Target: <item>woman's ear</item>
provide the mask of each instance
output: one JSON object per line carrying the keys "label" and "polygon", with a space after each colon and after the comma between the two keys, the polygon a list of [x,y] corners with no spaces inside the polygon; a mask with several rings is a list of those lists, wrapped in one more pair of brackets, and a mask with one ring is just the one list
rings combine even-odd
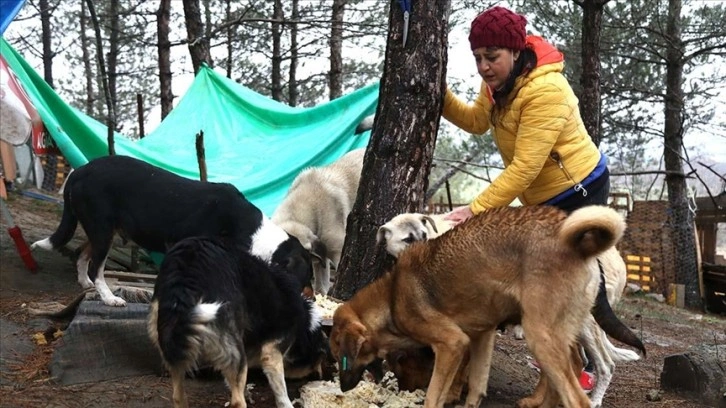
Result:
{"label": "woman's ear", "polygon": [[517,50],[513,52],[514,61],[517,61],[519,57],[521,52],[518,50]]}

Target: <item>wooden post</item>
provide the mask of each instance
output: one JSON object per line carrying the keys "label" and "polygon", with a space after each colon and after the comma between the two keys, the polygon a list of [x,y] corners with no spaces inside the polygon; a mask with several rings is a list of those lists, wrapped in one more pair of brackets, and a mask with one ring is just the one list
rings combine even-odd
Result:
{"label": "wooden post", "polygon": [[108,154],[111,156],[115,155],[115,147],[114,134],[114,130],[111,124],[109,122],[107,135],[108,149]]}
{"label": "wooden post", "polygon": [[136,95],[139,130],[139,138],[142,139],[145,135],[144,127],[143,106],[143,96],[139,93],[136,94]]}
{"label": "wooden post", "polygon": [[453,211],[453,206],[451,197],[450,186],[450,184],[448,178],[445,182],[446,191],[447,195],[449,212]]}
{"label": "wooden post", "polygon": [[198,162],[200,173],[200,180],[206,182],[207,180],[207,171],[206,167],[204,146],[203,135],[203,131],[200,131],[196,136],[196,150]]}

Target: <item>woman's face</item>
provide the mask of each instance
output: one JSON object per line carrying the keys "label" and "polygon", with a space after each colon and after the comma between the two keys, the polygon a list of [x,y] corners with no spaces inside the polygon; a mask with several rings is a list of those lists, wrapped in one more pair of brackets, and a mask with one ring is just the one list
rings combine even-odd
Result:
{"label": "woman's face", "polygon": [[513,68],[515,62],[519,56],[520,52],[511,50],[506,48],[490,47],[484,47],[473,50],[473,54],[477,65],[477,70],[479,74],[492,90],[499,90],[505,83],[509,75]]}

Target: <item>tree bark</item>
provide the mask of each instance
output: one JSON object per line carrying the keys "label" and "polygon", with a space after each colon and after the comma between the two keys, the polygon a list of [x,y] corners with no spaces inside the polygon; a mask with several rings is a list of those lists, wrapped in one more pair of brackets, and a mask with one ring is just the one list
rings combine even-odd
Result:
{"label": "tree bark", "polygon": [[271,77],[271,96],[274,101],[282,101],[282,76],[281,72],[282,58],[281,43],[282,29],[282,25],[280,22],[284,19],[282,4],[282,0],[274,0],[273,9],[272,36],[272,40]]}
{"label": "tree bark", "polygon": [[170,18],[171,0],[161,0],[156,14],[157,20],[158,55],[160,90],[161,121],[170,113],[173,108],[172,76],[170,55],[171,45],[169,38],[170,32],[169,22]]}
{"label": "tree bark", "polygon": [[114,136],[114,130],[116,126],[116,118],[114,108],[109,90],[108,82],[108,78],[105,66],[101,32],[96,12],[93,4],[93,0],[85,0],[87,4],[90,17],[95,32],[96,48],[96,58],[106,102],[107,114],[106,118],[107,132],[108,154],[115,155]]}
{"label": "tree bark", "polygon": [[355,204],[348,218],[345,243],[332,295],[343,300],[349,299],[358,290],[382,275],[392,261],[382,245],[376,245],[377,228],[398,213],[423,210],[425,192],[438,130],[446,85],[447,46],[449,1],[433,0],[414,1],[407,44],[402,46],[403,14],[395,2],[390,11],[386,55],[375,122],[363,164],[362,177]]}
{"label": "tree bark", "polygon": [[676,252],[676,281],[685,285],[685,303],[687,307],[702,310],[704,305],[700,295],[694,229],[694,217],[689,207],[686,180],[683,175],[682,152],[684,128],[684,109],[683,74],[685,62],[685,48],[681,34],[682,22],[681,18],[682,0],[669,0],[668,19],[667,25],[666,80],[664,138],[664,158],[666,170],[673,172],[666,175],[669,205],[672,211],[669,225]]}
{"label": "tree bark", "polygon": [[42,46],[42,55],[44,74],[44,79],[51,88],[54,88],[53,73],[53,63],[54,53],[52,49],[51,39],[52,37],[51,16],[52,14],[48,0],[39,0],[38,4],[40,9]]}
{"label": "tree bark", "polygon": [[[226,47],[227,55],[225,67],[226,75],[227,78],[232,78],[233,58],[233,39],[234,29],[232,23],[225,29],[226,35]],[[230,21],[232,17],[231,8],[231,4],[232,0],[225,0],[225,17],[226,21]]]}
{"label": "tree bark", "polygon": [[80,36],[82,51],[82,60],[84,71],[86,96],[85,101],[85,112],[94,117],[95,110],[95,96],[93,84],[95,76],[92,68],[91,57],[89,52],[90,48],[90,41],[86,33],[86,25],[88,18],[86,2],[81,0],[81,12],[79,24],[80,26]]}
{"label": "tree bark", "polygon": [[601,114],[600,47],[603,7],[610,0],[583,0],[576,3],[582,7],[583,11],[582,38],[582,47],[581,51],[582,61],[580,108],[583,121],[588,133],[595,144],[599,147],[601,140]]}
{"label": "tree bark", "polygon": [[114,112],[118,112],[118,98],[117,79],[118,73],[117,64],[120,46],[119,41],[120,32],[119,25],[119,0],[110,0],[108,4],[109,5],[107,18],[110,24],[109,43],[109,50],[107,58],[108,89]]}
{"label": "tree bark", "polygon": [[345,11],[345,5],[348,0],[334,0],[332,8],[330,47],[330,61],[329,84],[329,99],[334,100],[342,95],[342,68],[343,64],[342,59],[342,47],[343,27]]}
{"label": "tree bark", "polygon": [[[290,28],[290,61],[288,87],[288,105],[293,107],[298,105],[299,94],[297,76],[297,68],[299,56],[298,53],[298,34],[299,28],[297,24],[292,24]],[[292,0],[292,21],[299,21],[299,0]]]}
{"label": "tree bark", "polygon": [[209,38],[204,36],[204,26],[202,22],[200,8],[198,0],[183,0],[183,5],[189,49],[195,75],[199,70],[204,62],[209,66],[213,66],[210,54]]}

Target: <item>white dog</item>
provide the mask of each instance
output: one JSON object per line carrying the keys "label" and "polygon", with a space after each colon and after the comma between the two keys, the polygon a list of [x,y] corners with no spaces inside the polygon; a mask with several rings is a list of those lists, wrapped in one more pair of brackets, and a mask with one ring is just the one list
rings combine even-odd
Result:
{"label": "white dog", "polygon": [[330,264],[337,268],[340,259],[345,236],[347,218],[355,201],[359,183],[365,149],[361,148],[349,152],[327,166],[306,168],[295,178],[285,198],[271,217],[272,221],[298,240],[316,259],[313,263],[315,292],[326,295],[330,287]]}
{"label": "white dog", "polygon": [[396,257],[413,242],[419,241],[423,241],[436,238],[453,228],[455,224],[451,221],[443,219],[446,214],[441,214],[429,215],[417,213],[403,213],[394,217],[379,228],[377,234],[377,243],[385,239],[387,252]]}

